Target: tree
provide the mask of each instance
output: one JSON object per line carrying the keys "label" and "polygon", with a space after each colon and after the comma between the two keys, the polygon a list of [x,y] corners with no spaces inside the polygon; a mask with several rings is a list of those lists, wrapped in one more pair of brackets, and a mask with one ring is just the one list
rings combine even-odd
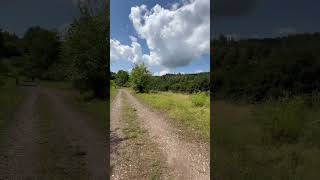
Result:
{"label": "tree", "polygon": [[24,74],[28,77],[34,79],[34,78],[47,79],[47,73],[50,66],[57,60],[59,56],[60,46],[60,42],[56,32],[51,31],[37,27],[32,27],[27,30],[24,36],[23,41],[24,41],[25,53]]}
{"label": "tree", "polygon": [[133,68],[130,76],[132,85],[132,88],[136,91],[141,93],[145,92],[148,92],[149,88],[150,81],[152,77],[151,73],[148,70],[146,66],[145,66],[143,62],[142,64],[135,64],[134,68]]}
{"label": "tree", "polygon": [[125,71],[121,70],[120,69],[116,75],[116,77],[115,81],[118,86],[126,86],[127,83],[129,79],[129,73]]}
{"label": "tree", "polygon": [[93,96],[103,98],[107,97],[107,80],[109,65],[108,45],[109,23],[109,18],[106,12],[102,14],[94,15],[90,14],[85,8],[81,10],[81,16],[73,22],[66,36],[66,40],[63,46],[62,58],[63,58],[68,68],[68,78],[72,81],[74,86],[82,92],[88,93],[92,93]]}

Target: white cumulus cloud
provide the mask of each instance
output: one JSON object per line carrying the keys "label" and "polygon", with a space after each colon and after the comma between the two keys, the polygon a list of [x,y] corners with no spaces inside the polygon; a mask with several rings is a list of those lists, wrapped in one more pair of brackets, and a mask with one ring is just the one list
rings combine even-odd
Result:
{"label": "white cumulus cloud", "polygon": [[146,41],[149,53],[145,54],[142,53],[141,45],[138,42],[137,38],[130,36],[131,41],[131,45],[127,45],[121,44],[117,39],[110,39],[111,49],[111,62],[118,60],[123,59],[133,62],[144,62],[150,65],[160,66],[171,69],[188,65],[194,60],[205,54],[209,54],[210,44],[210,0],[191,0],[182,4],[175,3],[170,9],[164,8],[157,4],[153,8],[149,9],[146,5],[132,7],[129,17],[139,38]]}

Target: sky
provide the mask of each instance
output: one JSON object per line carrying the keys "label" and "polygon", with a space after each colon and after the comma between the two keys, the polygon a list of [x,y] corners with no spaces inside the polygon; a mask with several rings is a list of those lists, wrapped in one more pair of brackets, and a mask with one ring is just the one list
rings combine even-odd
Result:
{"label": "sky", "polygon": [[110,47],[111,71],[116,72],[120,70],[130,71],[135,63],[139,63],[143,62],[154,75],[162,75],[168,73],[186,73],[209,72],[210,68],[210,0],[132,0],[128,1],[110,0],[110,32],[111,34]]}
{"label": "sky", "polygon": [[320,32],[320,25],[319,21],[320,13],[319,9],[320,5],[320,0],[214,0],[213,9],[213,35],[216,36],[222,33],[237,38],[259,38],[283,36],[294,33],[315,32]]}
{"label": "sky", "polygon": [[16,34],[22,37],[25,32],[30,26],[40,26],[49,29],[53,29],[62,30],[68,26],[73,20],[73,19],[79,15],[77,0],[0,0],[0,28]]}

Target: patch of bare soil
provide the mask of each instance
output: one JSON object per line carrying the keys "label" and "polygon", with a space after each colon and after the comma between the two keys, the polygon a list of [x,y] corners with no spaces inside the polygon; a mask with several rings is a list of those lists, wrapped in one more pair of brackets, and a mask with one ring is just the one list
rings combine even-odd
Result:
{"label": "patch of bare soil", "polygon": [[0,179],[34,179],[38,177],[37,169],[39,166],[39,161],[37,161],[38,137],[37,131],[35,129],[35,122],[37,117],[35,115],[35,103],[37,99],[38,91],[37,87],[24,87],[25,91],[27,91],[27,95],[23,101],[18,107],[15,114],[14,119],[9,128],[4,132],[6,137],[0,149]]}
{"label": "patch of bare soil", "polygon": [[200,180],[205,180],[210,179],[209,150],[209,145],[206,143],[196,143],[179,137],[179,136],[176,132],[180,131],[170,123],[165,117],[158,114],[154,112],[149,108],[142,104],[133,96],[127,91],[123,89],[123,93],[128,99],[129,104],[136,110],[139,120],[141,120],[143,128],[147,130],[150,137],[158,146],[164,154],[169,168],[176,179],[187,180],[185,179]]}

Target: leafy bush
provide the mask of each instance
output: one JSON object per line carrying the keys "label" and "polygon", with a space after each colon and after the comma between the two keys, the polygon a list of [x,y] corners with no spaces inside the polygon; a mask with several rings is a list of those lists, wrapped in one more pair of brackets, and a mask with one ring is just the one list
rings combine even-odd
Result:
{"label": "leafy bush", "polygon": [[131,78],[132,88],[137,92],[143,93],[144,92],[148,92],[150,89],[150,81],[152,77],[151,73],[150,72],[144,64],[143,63],[141,64],[135,64],[135,66],[132,70],[130,77]]}
{"label": "leafy bush", "polygon": [[260,115],[261,122],[263,123],[263,127],[266,133],[265,140],[270,140],[273,142],[286,142],[291,143],[297,141],[301,134],[303,130],[306,121],[305,114],[305,104],[304,100],[300,97],[289,98],[284,98],[276,102],[272,102],[265,106],[262,111]]}
{"label": "leafy bush", "polygon": [[197,93],[192,96],[191,101],[192,99],[192,104],[197,107],[201,107],[205,106],[207,99],[207,95],[205,93],[201,92],[199,93]]}

